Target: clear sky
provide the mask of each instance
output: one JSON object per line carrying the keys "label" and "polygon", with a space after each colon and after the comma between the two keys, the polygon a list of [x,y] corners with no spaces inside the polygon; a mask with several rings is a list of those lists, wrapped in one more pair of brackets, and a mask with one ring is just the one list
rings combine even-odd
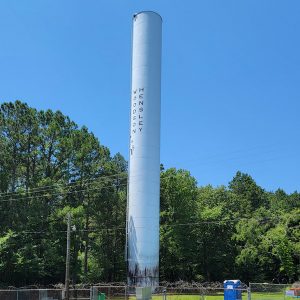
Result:
{"label": "clear sky", "polygon": [[19,99],[38,109],[60,110],[80,125],[86,125],[113,154],[119,152],[128,158],[129,128],[131,41],[132,15],[140,10],[153,10],[161,14],[163,21],[162,112],[161,162],[167,167],[186,168],[197,180],[199,185],[227,185],[237,171],[247,172],[266,190],[275,190],[280,187],[289,192],[300,190],[300,0],[295,0],[234,0],[150,0],[0,0],[0,102]]}

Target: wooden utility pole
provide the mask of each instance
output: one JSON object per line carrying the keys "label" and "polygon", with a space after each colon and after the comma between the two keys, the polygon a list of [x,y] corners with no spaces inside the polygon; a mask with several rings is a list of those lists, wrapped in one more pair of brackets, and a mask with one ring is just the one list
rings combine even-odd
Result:
{"label": "wooden utility pole", "polygon": [[66,264],[65,283],[65,299],[68,300],[69,300],[69,291],[70,273],[70,242],[71,224],[71,215],[72,214],[68,213],[67,218],[67,241],[66,260]]}

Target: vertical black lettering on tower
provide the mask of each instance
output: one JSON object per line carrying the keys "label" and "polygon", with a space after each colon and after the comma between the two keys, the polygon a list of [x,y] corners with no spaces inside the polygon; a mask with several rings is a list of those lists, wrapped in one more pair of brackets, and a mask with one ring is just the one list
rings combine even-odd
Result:
{"label": "vertical black lettering on tower", "polygon": [[137,132],[142,133],[144,126],[144,95],[145,89],[144,87],[135,88],[132,92],[131,123],[130,147],[130,155],[133,155],[135,146],[134,147],[135,136]]}

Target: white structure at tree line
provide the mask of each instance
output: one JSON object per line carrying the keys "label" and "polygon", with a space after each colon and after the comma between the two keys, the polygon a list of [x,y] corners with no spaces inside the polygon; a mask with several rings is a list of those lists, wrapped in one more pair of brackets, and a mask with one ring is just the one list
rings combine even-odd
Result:
{"label": "white structure at tree line", "polygon": [[128,283],[133,286],[157,286],[159,281],[159,226],[160,198],[160,113],[161,91],[161,54],[162,32],[162,19],[156,12],[144,11],[134,15],[133,20],[132,65],[131,114],[130,123],[130,145],[129,170],[127,220],[127,249],[128,271]]}

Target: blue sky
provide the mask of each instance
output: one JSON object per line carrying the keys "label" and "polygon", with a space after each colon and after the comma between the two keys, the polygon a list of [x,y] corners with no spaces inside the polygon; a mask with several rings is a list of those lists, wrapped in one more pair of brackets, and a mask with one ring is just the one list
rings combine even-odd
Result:
{"label": "blue sky", "polygon": [[197,180],[199,185],[227,185],[237,171],[247,172],[266,190],[275,190],[280,187],[289,192],[300,190],[300,140],[299,136],[300,124],[300,1],[252,0],[236,1],[210,0],[130,0],[28,0],[24,1],[0,0],[0,102],[19,99],[38,109],[60,110],[80,125],[86,125],[113,154],[119,151],[128,159],[131,43],[131,23],[133,14],[141,10],[154,10],[161,14],[163,21],[162,117],[161,161],[167,168],[172,167],[188,169]]}

